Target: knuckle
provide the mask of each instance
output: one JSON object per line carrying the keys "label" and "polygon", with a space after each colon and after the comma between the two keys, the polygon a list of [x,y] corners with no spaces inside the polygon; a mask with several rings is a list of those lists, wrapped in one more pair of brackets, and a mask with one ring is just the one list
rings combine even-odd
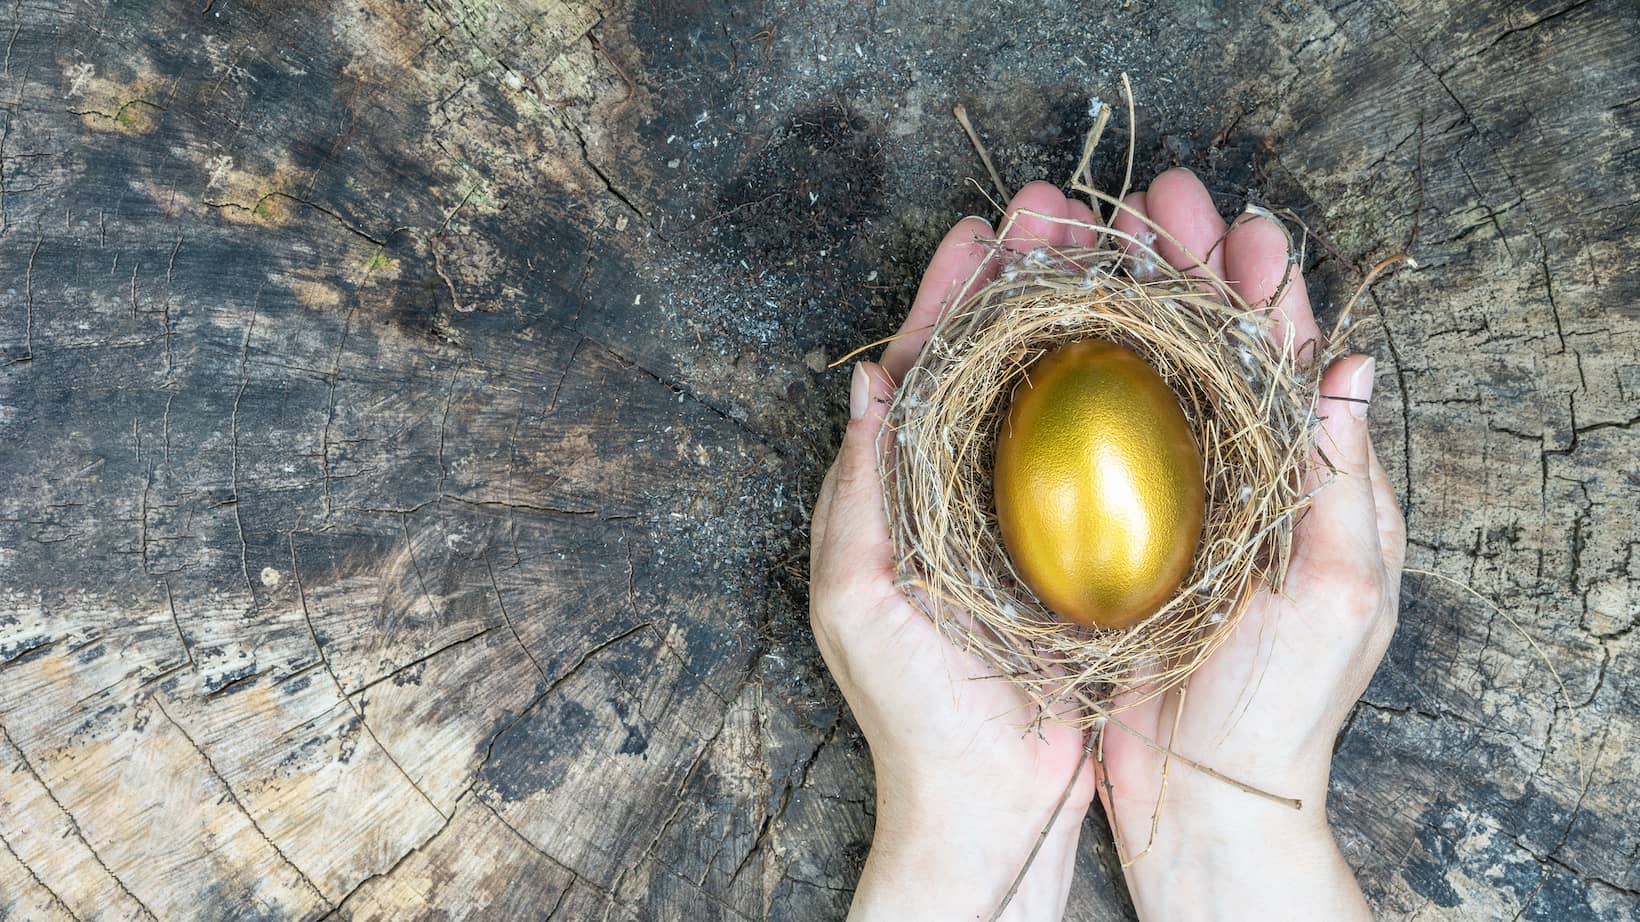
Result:
{"label": "knuckle", "polygon": [[830,620],[829,607],[820,593],[813,593],[811,597],[808,613],[811,631],[817,635],[821,633]]}
{"label": "knuckle", "polygon": [[1328,576],[1327,591],[1345,616],[1357,621],[1371,621],[1384,609],[1385,593],[1382,567],[1375,562],[1356,562],[1344,567],[1337,568]]}
{"label": "knuckle", "polygon": [[828,467],[818,491],[814,509],[816,518],[822,518],[825,510],[829,507],[831,497],[835,490],[839,464],[835,459],[832,464]]}
{"label": "knuckle", "polygon": [[1385,543],[1385,549],[1397,562],[1405,559],[1407,540],[1407,530],[1404,518],[1398,509],[1392,516]]}
{"label": "knuckle", "polygon": [[1388,649],[1398,623],[1393,610],[1389,610],[1385,617],[1378,620],[1375,625],[1373,641],[1375,649],[1381,653]]}
{"label": "knuckle", "polygon": [[841,495],[849,495],[854,493],[866,482],[869,469],[857,453],[840,461],[838,465],[836,483],[836,492]]}

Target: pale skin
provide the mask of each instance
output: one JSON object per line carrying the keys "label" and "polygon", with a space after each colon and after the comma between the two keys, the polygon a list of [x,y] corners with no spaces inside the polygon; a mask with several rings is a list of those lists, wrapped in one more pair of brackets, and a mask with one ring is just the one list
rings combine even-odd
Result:
{"label": "pale skin", "polygon": [[[1321,377],[1319,444],[1333,470],[1312,455],[1309,484],[1322,486],[1298,527],[1284,594],[1260,593],[1226,643],[1191,677],[1182,707],[1177,693],[1157,697],[1123,712],[1120,719],[1139,733],[1251,786],[1301,801],[1301,810],[1258,797],[1173,761],[1152,838],[1164,756],[1132,735],[1106,724],[1101,759],[1083,759],[1083,732],[1057,721],[1038,721],[1030,703],[975,656],[956,648],[893,585],[892,549],[880,491],[876,447],[884,411],[950,295],[983,261],[976,239],[995,232],[980,218],[965,218],[953,227],[934,254],[901,332],[876,363],[862,362],[853,369],[849,427],[814,510],[811,548],[811,620],[820,650],[870,745],[877,782],[876,831],[849,916],[855,920],[988,919],[1001,902],[1069,784],[1064,806],[1002,918],[1058,919],[1066,903],[1081,822],[1097,796],[1128,856],[1150,848],[1125,870],[1130,894],[1142,920],[1277,919],[1370,919],[1371,913],[1327,825],[1325,805],[1333,741],[1386,650],[1395,622],[1405,537],[1396,496],[1371,447],[1366,418],[1374,375],[1370,358],[1354,354],[1334,361]],[[1286,286],[1289,238],[1271,219],[1245,212],[1228,227],[1196,176],[1176,168],[1128,197],[1115,226],[1136,235],[1150,229],[1140,214],[1165,230],[1155,247],[1174,267],[1223,277],[1249,303],[1269,306],[1276,343],[1298,347],[1319,336],[1298,268]],[[1032,183],[1016,194],[1000,227],[1012,227],[1003,243],[1020,252],[1090,242],[1091,232],[1019,212],[1095,222],[1091,208],[1045,183]]]}

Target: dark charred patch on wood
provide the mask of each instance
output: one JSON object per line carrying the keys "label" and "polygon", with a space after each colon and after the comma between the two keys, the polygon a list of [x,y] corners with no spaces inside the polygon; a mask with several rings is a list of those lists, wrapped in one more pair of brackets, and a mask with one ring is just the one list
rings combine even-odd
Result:
{"label": "dark charred patch on wood", "polygon": [[504,801],[519,801],[541,791],[550,789],[562,781],[566,769],[565,756],[570,752],[573,738],[588,731],[593,725],[593,713],[577,702],[567,700],[533,711],[498,738],[490,751],[491,760],[482,774],[485,785]]}
{"label": "dark charred patch on wood", "polygon": [[[1557,867],[1546,868],[1542,887],[1521,917],[1532,922],[1552,922],[1556,920],[1586,918],[1598,918],[1601,914],[1590,905],[1590,884]],[[1635,918],[1637,911],[1631,903],[1629,916]]]}
{"label": "dark charred patch on wood", "polygon": [[197,895],[198,905],[224,908],[233,907],[233,918],[247,922],[292,922],[304,916],[260,903],[253,891],[219,882]]}
{"label": "dark charred patch on wood", "polygon": [[1449,814],[1452,803],[1435,803],[1420,816],[1417,837],[1422,853],[1409,861],[1401,873],[1403,878],[1416,893],[1428,899],[1436,906],[1447,908],[1459,905],[1463,900],[1446,877],[1448,870],[1457,864],[1457,851],[1443,832],[1441,824]]}
{"label": "dark charred patch on wood", "polygon": [[36,635],[31,637],[9,642],[0,647],[0,661],[10,665],[21,665],[32,659],[46,654],[53,643],[53,639],[46,635]]}
{"label": "dark charred patch on wood", "polygon": [[290,695],[297,695],[307,690],[310,686],[314,678],[312,673],[306,673],[285,683],[281,687],[285,694]]}
{"label": "dark charred patch on wood", "polygon": [[424,668],[421,664],[396,672],[392,676],[391,681],[397,686],[415,685],[419,686]]}
{"label": "dark charred patch on wood", "polygon": [[409,334],[447,339],[453,335],[452,319],[456,306],[448,287],[439,277],[427,252],[416,253],[404,246],[395,257],[381,256],[376,259],[398,258],[412,269],[401,269],[399,278],[393,282],[383,308],[379,312],[360,320],[392,323]]}
{"label": "dark charred patch on wood", "polygon": [[648,735],[638,726],[626,725],[626,735],[617,752],[625,754],[643,755],[648,749]]}
{"label": "dark charred patch on wood", "polygon": [[[204,683],[205,691],[210,694],[232,694],[249,688],[247,681],[258,674],[257,664],[253,661],[243,663],[221,672],[208,675]],[[248,655],[241,653],[241,658]]]}
{"label": "dark charred patch on wood", "polygon": [[879,216],[882,206],[883,143],[874,133],[869,121],[840,104],[825,104],[798,114],[763,147],[753,152],[746,168],[728,183],[714,204],[721,217],[707,219],[710,224],[702,229],[704,239],[727,255],[784,263],[797,254],[832,250],[852,239],[866,219]]}

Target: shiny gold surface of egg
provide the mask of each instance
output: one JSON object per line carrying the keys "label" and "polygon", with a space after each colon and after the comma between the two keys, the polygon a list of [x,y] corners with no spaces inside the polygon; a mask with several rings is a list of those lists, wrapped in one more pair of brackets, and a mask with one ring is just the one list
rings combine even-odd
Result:
{"label": "shiny gold surface of egg", "polygon": [[998,434],[994,479],[996,507],[1003,543],[1019,575],[1043,603],[1067,621],[1117,630],[1141,622],[1167,601],[1189,569],[1200,539],[1204,510],[1203,458],[1178,400],[1159,374],[1137,354],[1115,343],[1089,340],[1060,346],[1033,363],[1014,391],[1012,404]]}

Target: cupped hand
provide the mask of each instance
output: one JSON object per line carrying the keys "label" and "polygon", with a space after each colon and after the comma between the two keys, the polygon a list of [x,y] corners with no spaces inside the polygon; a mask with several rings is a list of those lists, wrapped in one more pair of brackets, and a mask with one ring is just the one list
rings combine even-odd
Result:
{"label": "cupped hand", "polygon": [[[877,779],[876,829],[871,853],[858,887],[852,917],[896,919],[986,918],[999,905],[1068,787],[1063,808],[1004,918],[1058,918],[1064,903],[1080,823],[1095,794],[1081,730],[1041,717],[1025,694],[996,675],[975,655],[954,645],[897,587],[878,464],[878,439],[896,384],[912,366],[936,317],[974,272],[995,266],[978,240],[994,233],[984,220],[970,217],[955,224],[935,252],[898,338],[887,347],[879,364],[861,362],[853,371],[848,428],[836,461],[826,477],[812,519],[810,616],[819,647],[869,743]],[[1081,228],[1019,213],[1002,244],[1020,251],[1090,242]],[[1015,196],[1007,210],[1092,222],[1092,211],[1044,183],[1032,183]]]}
{"label": "cupped hand", "polygon": [[[1298,522],[1284,592],[1260,591],[1226,641],[1178,690],[1151,699],[1114,717],[1133,732],[1108,723],[1103,730],[1101,796],[1127,858],[1129,887],[1142,919],[1262,918],[1365,918],[1371,916],[1327,828],[1325,797],[1335,736],[1382,658],[1394,628],[1405,543],[1404,523],[1391,485],[1371,446],[1366,419],[1375,367],[1366,356],[1347,356],[1324,370],[1320,383],[1318,450],[1310,456],[1306,486],[1315,496]],[[1291,261],[1288,233],[1271,218],[1247,211],[1227,230],[1204,186],[1186,170],[1159,175],[1147,191],[1131,194],[1115,225],[1135,237],[1164,228],[1155,246],[1178,269],[1222,277],[1250,304],[1273,311],[1273,348],[1296,348],[1301,358],[1315,353],[1306,343],[1319,338],[1302,277]],[[1140,736],[1262,791],[1299,800],[1301,808],[1282,806],[1172,760],[1162,789],[1164,755]]]}

